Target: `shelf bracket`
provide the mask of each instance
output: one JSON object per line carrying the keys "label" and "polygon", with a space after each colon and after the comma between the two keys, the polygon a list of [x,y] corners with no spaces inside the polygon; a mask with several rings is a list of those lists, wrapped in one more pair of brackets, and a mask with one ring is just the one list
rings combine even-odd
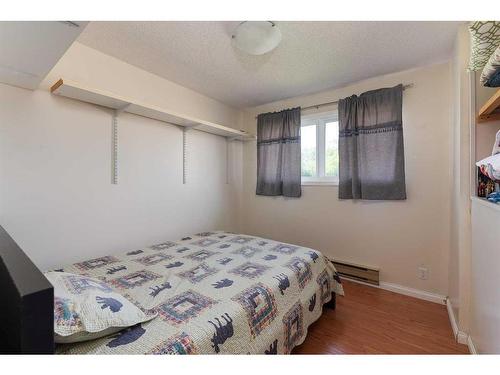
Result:
{"label": "shelf bracket", "polygon": [[230,150],[231,142],[232,142],[234,138],[230,137],[226,137],[226,184],[230,184]]}
{"label": "shelf bracket", "polygon": [[111,146],[111,165],[112,171],[111,183],[116,185],[118,182],[118,114],[115,110],[112,117],[112,123]]}
{"label": "shelf bracket", "polygon": [[111,180],[112,184],[118,184],[118,116],[130,105],[128,104],[120,108],[114,109],[112,117],[112,123],[111,146],[111,151],[112,153],[111,158],[112,176]]}

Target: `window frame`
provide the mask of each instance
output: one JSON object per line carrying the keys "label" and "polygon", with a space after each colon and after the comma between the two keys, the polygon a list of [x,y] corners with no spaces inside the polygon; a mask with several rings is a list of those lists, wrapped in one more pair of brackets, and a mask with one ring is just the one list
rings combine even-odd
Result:
{"label": "window frame", "polygon": [[314,125],[316,126],[316,176],[310,177],[301,175],[301,185],[329,185],[338,186],[339,182],[338,176],[325,176],[325,167],[326,155],[325,145],[326,123],[334,122],[338,122],[338,111],[337,109],[330,111],[311,114],[301,116],[301,128]]}

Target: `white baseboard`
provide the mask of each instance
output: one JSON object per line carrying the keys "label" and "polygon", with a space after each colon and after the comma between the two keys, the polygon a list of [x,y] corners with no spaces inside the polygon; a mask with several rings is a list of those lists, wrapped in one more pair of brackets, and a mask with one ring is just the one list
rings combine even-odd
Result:
{"label": "white baseboard", "polygon": [[454,336],[457,342],[461,344],[468,345],[468,334],[460,330],[456,321],[456,318],[453,311],[451,303],[449,298],[447,296],[446,301],[446,305],[448,313]]}
{"label": "white baseboard", "polygon": [[412,288],[407,287],[396,284],[389,283],[385,282],[380,282],[380,288],[386,290],[413,297],[424,300],[444,305],[446,300],[446,296],[434,293]]}
{"label": "white baseboard", "polygon": [[449,318],[455,338],[457,338],[458,332],[459,332],[458,327],[454,313],[452,307],[451,303],[449,298],[446,298],[446,305]]}
{"label": "white baseboard", "polygon": [[469,349],[470,354],[477,355],[475,354],[479,354],[478,353],[475,347],[470,335],[469,335],[467,340],[467,344]]}
{"label": "white baseboard", "polygon": [[367,283],[349,278],[344,278],[350,281],[373,287],[378,288],[405,295],[428,301],[444,305],[446,302],[446,296],[430,292],[420,290],[403,286],[396,284],[384,282],[381,282],[377,285]]}
{"label": "white baseboard", "polygon": [[456,338],[457,342],[464,345],[468,345],[468,343],[469,335],[466,333],[462,331],[458,331]]}

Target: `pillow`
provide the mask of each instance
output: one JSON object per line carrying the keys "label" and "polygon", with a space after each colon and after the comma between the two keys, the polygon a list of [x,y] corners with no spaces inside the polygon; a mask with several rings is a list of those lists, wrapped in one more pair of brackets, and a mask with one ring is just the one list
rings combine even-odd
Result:
{"label": "pillow", "polygon": [[105,282],[85,276],[62,272],[48,272],[44,274],[54,287],[54,327],[56,343],[72,343],[95,339],[117,332],[123,329],[153,319],[156,315],[147,315],[140,309],[122,295],[113,291]]}
{"label": "pillow", "polygon": [[493,74],[488,80],[485,84],[485,86],[490,87],[500,87],[500,67],[498,67],[496,71]]}
{"label": "pillow", "polygon": [[489,59],[482,72],[480,79],[480,83],[485,86],[489,87],[496,87],[500,86],[500,84],[495,86],[496,80],[495,82],[495,77],[499,76],[500,70],[500,45],[494,52]]}
{"label": "pillow", "polygon": [[482,173],[489,177],[491,179],[496,181],[500,180],[500,152],[499,154],[493,155],[479,161],[476,164],[480,169]]}
{"label": "pillow", "polygon": [[471,53],[469,65],[469,70],[474,71],[482,69],[485,65],[492,54],[500,43],[500,21],[478,21],[476,22],[472,22],[469,26],[469,30],[471,37]]}

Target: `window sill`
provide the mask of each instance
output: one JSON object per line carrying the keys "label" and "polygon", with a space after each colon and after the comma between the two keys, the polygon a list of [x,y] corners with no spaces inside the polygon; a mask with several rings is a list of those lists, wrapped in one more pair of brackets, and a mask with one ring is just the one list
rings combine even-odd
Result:
{"label": "window sill", "polygon": [[303,186],[337,186],[339,185],[338,181],[302,181],[301,184]]}

